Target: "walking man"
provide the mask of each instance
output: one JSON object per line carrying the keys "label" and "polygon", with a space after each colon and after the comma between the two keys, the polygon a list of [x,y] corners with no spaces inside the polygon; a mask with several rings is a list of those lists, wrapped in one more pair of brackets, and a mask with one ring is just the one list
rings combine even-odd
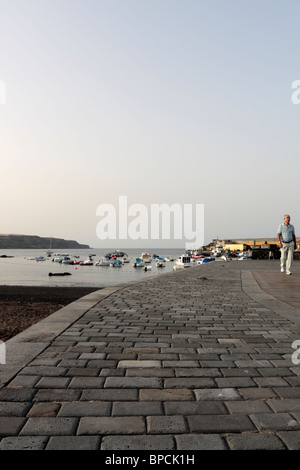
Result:
{"label": "walking man", "polygon": [[284,272],[286,269],[286,274],[290,276],[293,261],[293,257],[294,249],[296,249],[296,238],[295,233],[294,226],[290,224],[290,217],[287,213],[284,217],[284,223],[281,223],[278,228],[278,237],[279,245],[281,252],[281,272]]}

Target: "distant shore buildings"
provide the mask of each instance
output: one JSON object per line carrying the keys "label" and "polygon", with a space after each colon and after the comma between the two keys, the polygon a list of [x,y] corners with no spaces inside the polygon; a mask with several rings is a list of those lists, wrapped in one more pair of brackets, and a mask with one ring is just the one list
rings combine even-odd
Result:
{"label": "distant shore buildings", "polygon": [[[217,249],[223,252],[239,253],[244,252],[251,252],[252,259],[276,259],[280,258],[280,253],[279,244],[277,238],[265,238],[231,239],[221,239],[217,238],[212,240],[208,245],[202,247],[201,252],[208,254],[215,251],[217,247]],[[294,256],[295,259],[300,259],[300,238],[296,238],[297,244],[297,250]]]}

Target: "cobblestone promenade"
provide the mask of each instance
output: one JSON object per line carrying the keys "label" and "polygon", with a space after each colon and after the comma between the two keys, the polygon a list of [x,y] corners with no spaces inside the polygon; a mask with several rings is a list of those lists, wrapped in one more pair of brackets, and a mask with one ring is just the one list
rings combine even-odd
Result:
{"label": "cobblestone promenade", "polygon": [[[65,307],[6,343],[6,364],[0,366],[0,450],[8,449],[169,450],[300,449],[300,364],[300,312],[299,308],[300,263],[295,261],[292,277],[279,273],[279,261],[247,261],[218,262],[147,278],[143,280],[97,291]],[[292,347],[294,340],[299,340],[298,348]]]}

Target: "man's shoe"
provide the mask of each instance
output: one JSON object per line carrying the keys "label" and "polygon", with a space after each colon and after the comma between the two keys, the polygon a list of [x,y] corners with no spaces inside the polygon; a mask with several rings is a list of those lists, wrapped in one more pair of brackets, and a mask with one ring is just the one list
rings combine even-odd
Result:
{"label": "man's shoe", "polygon": [[281,273],[284,273],[284,268],[281,268]]}
{"label": "man's shoe", "polygon": [[291,275],[291,272],[289,271],[286,272],[287,275]]}

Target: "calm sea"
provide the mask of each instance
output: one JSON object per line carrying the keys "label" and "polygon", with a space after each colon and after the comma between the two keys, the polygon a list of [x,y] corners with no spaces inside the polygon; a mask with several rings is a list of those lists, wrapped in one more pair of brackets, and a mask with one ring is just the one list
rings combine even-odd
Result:
{"label": "calm sea", "polygon": [[[42,256],[46,256],[43,250],[0,250],[0,255],[14,256],[11,258],[4,258],[0,257],[0,285],[37,286],[46,286],[55,287],[59,286],[66,287],[70,286],[74,287],[78,286],[105,287],[115,285],[129,281],[145,278],[173,270],[174,262],[167,261],[164,268],[157,268],[155,260],[150,264],[151,270],[146,272],[141,268],[134,268],[132,265],[137,257],[141,256],[141,252],[147,252],[151,255],[156,254],[163,258],[167,257],[176,259],[179,256],[184,253],[184,249],[152,249],[150,250],[130,249],[122,250],[128,254],[129,262],[120,268],[95,266],[66,265],[51,261],[53,258],[47,258],[46,261],[38,261],[27,259]],[[107,249],[90,249],[86,250],[58,250],[55,252],[68,253],[70,257],[76,256],[78,260],[84,260],[88,258],[89,254],[96,254],[93,258],[94,262],[98,261],[102,257],[110,250]],[[49,273],[61,273],[66,272],[72,274],[64,277],[49,276]]]}

